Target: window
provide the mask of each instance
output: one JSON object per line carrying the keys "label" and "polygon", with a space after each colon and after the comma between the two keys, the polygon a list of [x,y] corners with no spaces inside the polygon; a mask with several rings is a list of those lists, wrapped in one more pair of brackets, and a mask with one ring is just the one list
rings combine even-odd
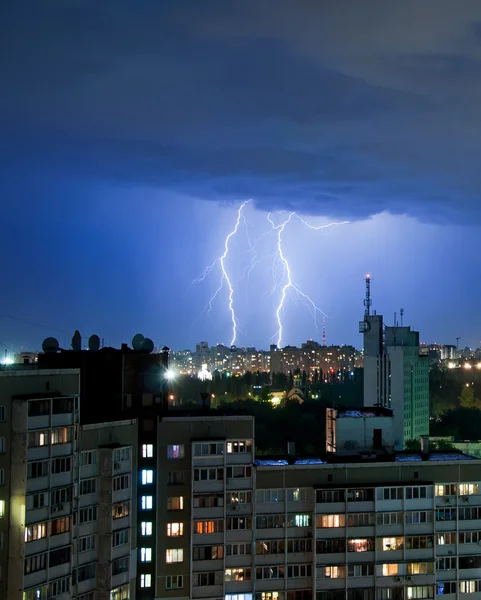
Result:
{"label": "window", "polygon": [[5,516],[6,504],[5,500],[0,500],[0,518],[2,518]]}
{"label": "window", "polygon": [[141,496],[141,509],[144,510],[152,510],[153,506],[153,496],[148,495],[150,496]]}
{"label": "window", "polygon": [[55,536],[53,535],[57,535],[68,532],[72,529],[71,528],[72,521],[71,517],[64,517],[51,521],[51,530],[50,535]]}
{"label": "window", "polygon": [[204,560],[219,560],[223,559],[224,555],[224,550],[223,546],[198,546],[193,548],[193,561]]}
{"label": "window", "polygon": [[357,565],[348,565],[348,577],[361,577],[372,576],[374,573],[374,564],[359,564]]}
{"label": "window", "polygon": [[[226,594],[225,596],[225,600],[250,600],[254,599],[252,593],[244,593],[240,594]],[[277,592],[273,592],[274,595]],[[267,594],[269,593],[268,591]],[[264,595],[266,594],[265,592]]]}
{"label": "window", "polygon": [[469,495],[476,495],[480,492],[478,492],[479,487],[477,483],[463,483],[459,484],[459,494],[460,496]]}
{"label": "window", "polygon": [[96,544],[95,543],[95,535],[91,535],[87,536],[78,538],[78,552],[80,553],[88,551],[95,549]]}
{"label": "window", "polygon": [[454,484],[436,484],[435,487],[435,495],[438,496],[455,496],[457,492],[457,486]]}
{"label": "window", "polygon": [[340,565],[338,566],[332,566],[318,567],[316,570],[317,578],[322,579],[330,579],[345,578],[346,574],[346,565]]}
{"label": "window", "polygon": [[167,510],[183,510],[184,506],[184,500],[183,496],[179,496],[181,497],[169,497],[167,501]]}
{"label": "window", "polygon": [[279,528],[283,528],[285,523],[285,519],[283,514],[277,514],[273,515],[260,515],[256,516],[256,528],[258,529]]}
{"label": "window", "polygon": [[129,529],[122,529],[124,530],[114,531],[112,534],[112,547],[116,547],[130,543],[129,542]]}
{"label": "window", "polygon": [[252,550],[250,543],[234,543],[226,545],[226,555],[231,556],[250,555]]}
{"label": "window", "polygon": [[171,537],[175,537],[182,536],[183,534],[183,523],[167,523],[167,536]]}
{"label": "window", "polygon": [[316,503],[327,503],[340,502],[344,502],[345,496],[345,490],[316,490]]}
{"label": "window", "polygon": [[3,486],[5,483],[5,472],[3,468],[1,469],[0,470],[0,486]]}
{"label": "window", "polygon": [[141,472],[141,484],[144,485],[152,484],[153,482],[153,470],[151,469],[143,469]]}
{"label": "window", "polygon": [[142,457],[145,458],[153,458],[153,444],[143,444],[142,447]]}
{"label": "window", "polygon": [[24,574],[27,575],[45,569],[47,564],[47,553],[42,553],[44,554],[40,554],[26,558],[24,562]]}
{"label": "window", "polygon": [[441,595],[444,594],[456,594],[457,590],[457,582],[455,581],[448,581],[450,582],[438,583],[437,586],[437,593]]}
{"label": "window", "polygon": [[185,454],[185,446],[183,445],[169,445],[167,448],[167,457],[170,459],[180,459],[184,458]]}
{"label": "window", "polygon": [[181,575],[175,575],[171,576],[167,576],[166,579],[166,589],[182,589],[183,587],[183,576]]}
{"label": "window", "polygon": [[370,551],[374,550],[374,540],[371,538],[363,538],[359,539],[351,539],[347,540],[347,546],[348,552],[363,552]]}
{"label": "window", "polygon": [[205,572],[197,573],[193,574],[193,585],[197,587],[209,586],[216,585],[222,585],[224,578],[224,574],[220,571],[215,572]]}
{"label": "window", "polygon": [[194,508],[208,508],[219,507],[224,506],[224,496],[221,494],[210,495],[204,494],[199,494],[193,496],[193,504]]}
{"label": "window", "polygon": [[60,457],[58,458],[52,459],[52,473],[57,474],[71,471],[72,467],[72,457]]}
{"label": "window", "polygon": [[128,516],[130,511],[130,502],[120,502],[122,503],[117,503],[112,506],[112,518],[115,519],[119,519]]}
{"label": "window", "polygon": [[152,548],[148,547],[141,547],[140,550],[140,562],[144,563],[153,561],[152,560]]}
{"label": "window", "polygon": [[168,479],[167,484],[170,485],[181,485],[184,483],[185,479],[184,472],[180,471],[170,471],[168,474]]}
{"label": "window", "polygon": [[226,519],[227,525],[227,530],[247,530],[252,529],[252,517],[230,517]]}
{"label": "window", "polygon": [[312,576],[312,565],[308,564],[301,564],[299,565],[288,565],[287,570],[287,576],[290,580],[290,578],[304,578]]}
{"label": "window", "polygon": [[349,502],[358,501],[369,501],[374,500],[374,489],[369,488],[367,489],[351,489],[347,491],[347,499]]}
{"label": "window", "polygon": [[73,398],[58,397],[52,399],[52,414],[60,414],[71,413],[73,409]]}
{"label": "window", "polygon": [[220,442],[215,443],[195,443],[193,446],[194,456],[224,455],[224,443]]}
{"label": "window", "polygon": [[[110,595],[110,600],[129,600],[130,596],[130,584],[126,584],[111,590]],[[81,598],[78,599],[81,600]]]}
{"label": "window", "polygon": [[130,479],[129,475],[122,475],[113,478],[113,491],[118,491],[122,490],[127,489],[130,487]]}
{"label": "window", "polygon": [[312,517],[308,514],[288,514],[287,517],[287,527],[311,527],[311,521]]}
{"label": "window", "polygon": [[312,539],[291,539],[293,540],[288,540],[287,545],[287,553],[303,553],[312,551]]}
{"label": "window", "polygon": [[141,535],[144,536],[151,536],[152,534],[152,522],[148,522],[142,521],[141,524]]}
{"label": "window", "polygon": [[258,490],[256,494],[256,499],[257,503],[261,503],[282,502],[284,501],[284,490]]}
{"label": "window", "polygon": [[[46,399],[44,400],[30,401],[28,404],[28,416],[42,416],[50,414],[50,400]],[[2,414],[2,408],[3,410],[3,415],[5,415],[5,407],[0,407],[0,421],[5,420],[1,418]]]}
{"label": "window", "polygon": [[[481,520],[481,507],[459,507],[458,512],[458,516],[459,520]],[[456,516],[456,509],[439,509],[446,511],[451,510],[455,513],[452,520],[455,520]]]}
{"label": "window", "polygon": [[406,536],[406,549],[418,549],[433,548],[433,540],[432,536],[422,536]]}
{"label": "window", "polygon": [[152,584],[152,581],[151,574],[141,574],[140,577],[140,587],[143,588],[150,588]]}
{"label": "window", "polygon": [[51,506],[55,506],[61,504],[72,501],[72,496],[73,490],[72,486],[68,486],[70,487],[58,488],[52,491],[50,497],[50,502]]}
{"label": "window", "polygon": [[166,552],[166,563],[168,564],[179,563],[183,562],[183,549],[167,549]]}
{"label": "window", "polygon": [[0,408],[0,422],[5,422],[6,418],[6,409],[5,405],[1,405]]}
{"label": "window", "polygon": [[453,531],[453,533],[445,532],[446,533],[441,533],[437,534],[436,539],[437,546],[438,545],[443,545],[456,544],[456,535]]}
{"label": "window", "polygon": [[408,600],[429,599],[434,598],[434,586],[424,585],[426,586],[410,586],[406,588],[406,599]]}
{"label": "window", "polygon": [[399,569],[399,565],[396,563],[387,563],[382,565],[382,575],[385,576],[394,576],[398,575]]}
{"label": "window", "polygon": [[115,463],[125,462],[130,460],[130,447],[121,447],[123,448],[118,448],[114,450],[113,457],[114,464]]}
{"label": "window", "polygon": [[316,515],[316,528],[337,528],[345,526],[345,514],[333,514],[329,515]]}
{"label": "window", "polygon": [[28,447],[33,448],[47,446],[49,442],[49,430],[38,430],[36,431],[32,431],[28,433]]}
{"label": "window", "polygon": [[226,568],[225,571],[225,582],[238,581],[247,581],[251,580],[251,568]]}
{"label": "window", "polygon": [[224,472],[223,468],[216,468],[198,468],[194,469],[194,481],[209,481],[218,480],[222,481],[224,478]]}
{"label": "window", "polygon": [[226,468],[226,476],[228,479],[235,478],[246,478],[251,477],[252,473],[252,466],[246,466],[240,465],[238,466],[230,466]]}
{"label": "window", "polygon": [[374,525],[375,523],[375,513],[349,513],[347,516],[347,525],[350,527],[358,527]]}
{"label": "window", "polygon": [[287,489],[287,502],[305,502],[309,500],[309,490],[306,488],[296,488],[292,489]]}
{"label": "window", "polygon": [[283,554],[285,553],[285,542],[282,538],[282,540],[257,541],[255,545],[255,553],[258,555]]}
{"label": "window", "polygon": [[80,495],[90,494],[96,492],[96,480],[97,479],[93,478],[91,479],[81,480],[80,483]]}
{"label": "window", "polygon": [[97,519],[97,515],[98,507],[96,506],[91,506],[86,508],[80,509],[79,514],[79,521],[81,524],[96,521]]}
{"label": "window", "polygon": [[57,549],[51,551],[49,555],[49,568],[53,568],[53,567],[65,564],[70,562],[71,556],[71,546],[61,548]]}
{"label": "window", "polygon": [[316,552],[319,554],[345,553],[346,549],[346,540],[343,538],[337,538],[335,539],[321,539],[316,541]]}
{"label": "window", "polygon": [[251,503],[252,499],[252,493],[249,491],[235,491],[231,492],[226,492],[226,504],[247,504]]}
{"label": "window", "polygon": [[80,466],[83,467],[87,466],[96,465],[97,463],[97,452],[98,451],[95,450],[91,451],[84,451],[80,453]]}
{"label": "window", "polygon": [[388,488],[380,488],[378,491],[378,500],[403,500],[403,488],[399,487],[390,487]]}
{"label": "window", "polygon": [[266,566],[264,567],[256,567],[255,572],[255,577],[260,580],[265,579],[280,579],[285,577],[285,566]]}
{"label": "window", "polygon": [[51,436],[51,441],[52,445],[63,444],[71,442],[72,438],[72,427],[64,427],[60,428],[52,429]]}
{"label": "window", "polygon": [[412,563],[407,563],[407,571],[408,575],[412,575],[429,574],[433,573],[434,569],[434,563],[418,562],[414,562]]}
{"label": "window", "polygon": [[227,442],[227,453],[252,453],[252,440],[247,440],[245,441],[231,441]]}
{"label": "window", "polygon": [[40,461],[28,463],[27,468],[27,477],[32,479],[47,476],[49,471],[49,460]]}
{"label": "window", "polygon": [[406,499],[419,499],[431,497],[428,493],[428,488],[425,486],[420,486],[418,487],[407,487],[406,490]]}
{"label": "window", "polygon": [[474,544],[474,543],[478,544],[481,540],[481,532],[479,531],[468,531],[466,532],[459,532],[459,544]]}
{"label": "window", "polygon": [[5,437],[0,437],[0,453],[5,453],[6,442]]}
{"label": "window", "polygon": [[194,521],[194,533],[199,534],[211,534],[221,532],[224,530],[224,519],[217,519],[219,520],[198,521]]}
{"label": "window", "polygon": [[402,549],[404,544],[404,540],[403,537],[385,537],[380,539],[381,543],[379,548],[383,551],[394,551]]}
{"label": "window", "polygon": [[25,541],[26,543],[42,539],[47,537],[47,523],[43,522],[25,527]]}
{"label": "window", "polygon": [[452,556],[454,557],[443,557],[437,558],[436,565],[436,569],[439,570],[452,570],[456,569],[456,565],[457,557]]}
{"label": "window", "polygon": [[405,513],[406,517],[406,524],[415,524],[433,522],[433,511],[408,511]]}
{"label": "window", "polygon": [[48,592],[49,597],[55,597],[62,594],[69,592],[70,588],[70,577],[66,577],[50,582]]}
{"label": "window", "polygon": [[119,558],[112,561],[112,568],[111,566],[112,577],[123,573],[127,573],[129,570],[129,556],[125,556]]}

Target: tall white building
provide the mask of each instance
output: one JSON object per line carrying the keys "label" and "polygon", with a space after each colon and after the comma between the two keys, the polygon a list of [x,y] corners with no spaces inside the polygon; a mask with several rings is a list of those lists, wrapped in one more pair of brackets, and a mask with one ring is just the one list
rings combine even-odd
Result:
{"label": "tall white building", "polygon": [[429,360],[427,355],[420,354],[419,333],[406,326],[385,326],[381,315],[370,313],[370,280],[367,276],[366,283],[365,317],[360,324],[360,331],[363,335],[364,359],[364,390],[363,403],[365,407],[381,406],[391,409],[394,415],[395,449],[402,449],[407,441],[416,440],[425,435],[429,435]]}

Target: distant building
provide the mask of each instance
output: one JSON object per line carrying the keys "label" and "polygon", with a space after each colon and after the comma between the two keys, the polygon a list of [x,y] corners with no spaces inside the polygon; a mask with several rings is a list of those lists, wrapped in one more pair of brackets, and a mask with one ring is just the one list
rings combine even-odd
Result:
{"label": "distant building", "polygon": [[360,324],[360,331],[363,335],[364,355],[364,407],[380,406],[392,409],[394,415],[395,445],[396,449],[403,449],[406,441],[418,439],[429,434],[429,356],[420,352],[419,333],[406,326],[384,326],[382,315],[370,314],[370,280],[367,279],[366,311],[364,319]]}

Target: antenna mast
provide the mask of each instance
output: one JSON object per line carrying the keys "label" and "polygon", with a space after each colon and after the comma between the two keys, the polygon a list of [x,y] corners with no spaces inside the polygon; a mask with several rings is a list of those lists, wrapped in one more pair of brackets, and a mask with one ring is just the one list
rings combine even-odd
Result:
{"label": "antenna mast", "polygon": [[365,318],[369,317],[370,315],[370,308],[372,303],[371,300],[371,295],[370,288],[371,278],[369,274],[367,274],[365,280],[366,290],[366,294],[364,302],[365,310]]}
{"label": "antenna mast", "polygon": [[403,325],[403,320],[404,310],[402,307],[400,310],[400,322],[402,328]]}
{"label": "antenna mast", "polygon": [[326,346],[326,318],[327,317],[323,316],[322,323],[322,346]]}

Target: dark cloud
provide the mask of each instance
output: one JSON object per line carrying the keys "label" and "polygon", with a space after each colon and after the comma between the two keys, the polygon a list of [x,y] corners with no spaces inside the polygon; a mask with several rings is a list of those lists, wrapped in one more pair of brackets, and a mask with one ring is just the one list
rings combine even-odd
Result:
{"label": "dark cloud", "polygon": [[78,174],[100,180],[153,185],[165,189],[217,200],[251,196],[262,209],[293,208],[311,213],[360,218],[384,211],[409,214],[424,220],[481,220],[481,178],[478,161],[481,138],[481,6],[477,0],[454,4],[451,0],[406,1],[394,5],[380,0],[324,2],[317,0],[169,1],[41,2],[4,1],[0,20],[0,121],[4,169],[23,163]]}

